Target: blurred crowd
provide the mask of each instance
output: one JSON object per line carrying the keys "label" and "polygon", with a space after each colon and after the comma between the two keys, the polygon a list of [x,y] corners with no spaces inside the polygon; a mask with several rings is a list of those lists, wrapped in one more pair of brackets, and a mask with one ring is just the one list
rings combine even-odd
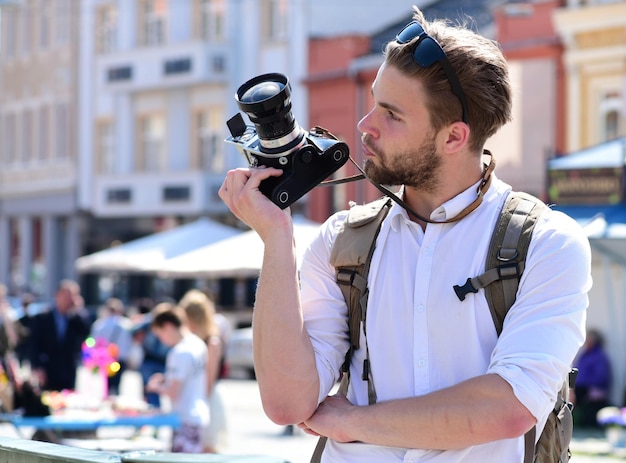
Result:
{"label": "blurred crowd", "polygon": [[0,284],[0,406],[3,412],[17,411],[32,416],[45,414],[49,411],[41,403],[41,392],[46,391],[72,391],[76,389],[78,368],[84,363],[86,345],[90,339],[106,346],[115,356],[107,365],[106,390],[108,395],[119,395],[122,374],[129,369],[137,371],[142,376],[144,400],[151,406],[159,408],[166,396],[172,410],[179,414],[182,425],[173,431],[172,451],[190,453],[217,453],[225,441],[227,429],[226,415],[219,391],[219,380],[225,376],[225,349],[231,330],[229,320],[217,312],[211,296],[197,289],[189,290],[180,301],[142,299],[132,306],[126,306],[120,299],[110,298],[94,313],[90,313],[85,307],[78,282],[64,279],[58,286],[53,300],[45,309],[30,313],[35,299],[29,293],[21,296],[21,307],[13,307],[8,303],[6,287]]}

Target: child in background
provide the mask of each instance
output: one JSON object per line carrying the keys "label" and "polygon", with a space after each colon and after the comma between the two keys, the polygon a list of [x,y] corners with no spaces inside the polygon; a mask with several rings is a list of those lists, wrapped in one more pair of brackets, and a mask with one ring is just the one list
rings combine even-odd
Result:
{"label": "child in background", "polygon": [[164,373],[155,373],[148,382],[147,391],[169,396],[172,406],[172,411],[178,414],[183,424],[173,432],[171,451],[177,453],[202,453],[203,447],[202,437],[203,431],[209,424],[209,410],[205,398],[207,386],[206,372],[208,357],[207,345],[187,328],[184,310],[170,303],[161,303],[155,307],[151,327],[156,335],[165,345],[172,346],[166,357],[166,368]]}

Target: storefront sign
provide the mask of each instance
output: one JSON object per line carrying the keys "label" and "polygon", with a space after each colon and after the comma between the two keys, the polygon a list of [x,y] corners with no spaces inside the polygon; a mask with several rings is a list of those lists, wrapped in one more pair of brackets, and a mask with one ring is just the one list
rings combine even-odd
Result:
{"label": "storefront sign", "polygon": [[623,198],[623,178],[624,174],[623,167],[615,168],[578,169],[556,170],[550,170],[548,175],[549,183],[548,191],[550,202],[558,204],[615,204],[621,202]]}

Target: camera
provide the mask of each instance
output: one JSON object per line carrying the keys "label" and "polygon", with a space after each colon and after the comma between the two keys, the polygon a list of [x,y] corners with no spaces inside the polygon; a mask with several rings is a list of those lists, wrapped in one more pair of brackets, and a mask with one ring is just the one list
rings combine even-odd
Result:
{"label": "camera", "polygon": [[226,143],[233,144],[249,163],[250,167],[265,166],[281,169],[284,173],[279,177],[271,177],[261,182],[260,191],[279,207],[284,209],[296,201],[345,164],[349,157],[349,150],[347,144],[338,140],[324,128],[316,127],[307,132],[299,126],[292,113],[291,94],[291,86],[287,77],[278,73],[269,73],[252,78],[240,86],[235,96],[239,109],[248,116],[253,125],[247,125],[239,112],[226,122],[231,135],[225,139]]}

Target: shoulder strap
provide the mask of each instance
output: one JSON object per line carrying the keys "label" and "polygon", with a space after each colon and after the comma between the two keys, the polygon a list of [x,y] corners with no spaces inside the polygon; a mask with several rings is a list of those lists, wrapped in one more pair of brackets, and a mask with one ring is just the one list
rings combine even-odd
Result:
{"label": "shoulder strap", "polygon": [[371,203],[352,206],[348,216],[337,236],[331,252],[330,262],[336,269],[336,279],[348,305],[349,317],[350,340],[352,349],[359,349],[360,339],[360,324],[365,318],[368,292],[367,281],[371,259],[380,227],[391,206],[390,199],[382,198]]}
{"label": "shoulder strap", "polygon": [[[342,376],[338,393],[347,394],[350,377],[350,363],[353,352],[360,348],[360,328],[366,317],[368,290],[367,282],[370,265],[381,225],[391,206],[391,201],[387,198],[380,199],[364,205],[355,205],[351,207],[347,218],[338,233],[331,251],[330,262],[336,269],[336,279],[348,306],[348,318],[350,345],[342,367]],[[366,354],[363,376],[363,380],[368,380],[368,394],[370,403],[376,402],[368,364],[370,356]],[[320,437],[315,448],[310,463],[319,463],[327,441],[327,437]]]}
{"label": "shoulder strap", "polygon": [[485,288],[487,300],[498,335],[501,333],[505,316],[515,300],[520,279],[525,267],[525,262],[534,226],[538,218],[547,208],[542,201],[528,194],[519,192],[511,192],[506,201],[491,240],[485,269],[495,269],[499,278]]}
{"label": "shoulder strap", "polygon": [[534,226],[538,218],[548,207],[540,200],[528,194],[520,192],[511,192],[506,199],[492,234],[486,261],[484,273],[472,278],[468,278],[463,286],[455,285],[454,289],[461,302],[469,292],[476,293],[480,288],[484,288],[486,297],[498,335],[501,333],[505,316],[515,300],[520,278],[525,268],[525,261]]}

